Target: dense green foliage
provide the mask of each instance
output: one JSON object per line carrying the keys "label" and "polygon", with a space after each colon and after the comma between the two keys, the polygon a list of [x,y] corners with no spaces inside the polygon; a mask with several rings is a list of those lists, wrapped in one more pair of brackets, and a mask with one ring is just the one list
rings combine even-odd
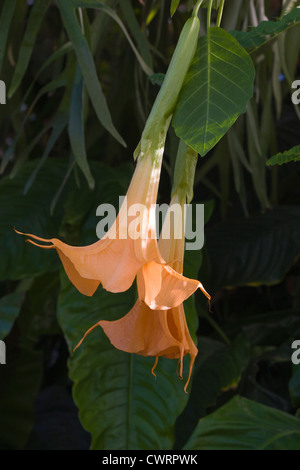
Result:
{"label": "dense green foliage", "polygon": [[184,359],[184,381],[176,375],[177,360],[159,359],[155,380],[150,371],[155,360],[115,350],[100,328],[95,329],[76,352],[72,350],[87,329],[101,319],[119,319],[131,309],[136,299],[136,286],[118,295],[99,289],[91,299],[80,294],[67,280],[54,250],[41,250],[28,244],[12,228],[46,237],[59,237],[72,246],[96,242],[97,208],[100,203],[112,203],[118,209],[119,196],[126,193],[135,165],[132,157],[176,46],[178,38],[195,2],[191,0],[89,0],[2,0],[0,7],[0,78],[6,85],[6,104],[0,104],[0,339],[6,341],[7,363],[0,366],[0,449],[300,449],[300,366],[291,362],[293,340],[300,339],[300,235],[299,106],[292,103],[292,82],[300,77],[300,10],[296,1],[204,1],[199,12],[201,30],[195,57],[182,87],[167,137],[158,202],[169,202],[179,137],[200,154],[195,176],[193,203],[205,203],[205,243],[202,251],[186,251],[184,274],[201,280],[212,297],[211,314],[199,291],[184,304],[188,325],[199,350],[187,396],[182,389],[188,370],[188,359]]}

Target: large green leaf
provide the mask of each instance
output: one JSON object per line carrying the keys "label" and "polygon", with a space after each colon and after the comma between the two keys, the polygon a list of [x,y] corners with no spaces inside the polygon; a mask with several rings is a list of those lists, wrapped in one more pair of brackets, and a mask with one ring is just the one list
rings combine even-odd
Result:
{"label": "large green leaf", "polygon": [[210,415],[200,420],[198,425],[193,434],[185,446],[185,450],[295,450],[300,450],[300,420],[288,414],[241,397],[236,396],[229,402]]}
{"label": "large green leaf", "polygon": [[193,62],[188,73],[181,91],[172,121],[176,134],[203,157],[215,145],[234,123],[239,115],[245,112],[247,103],[253,93],[254,67],[248,54],[229,33],[218,27],[209,28],[208,34],[200,38]]}
{"label": "large green leaf", "polygon": [[[119,294],[112,294],[101,289],[92,297],[85,297],[73,288],[67,278],[63,275],[61,292],[58,305],[58,318],[67,340],[71,355],[69,363],[70,377],[74,381],[73,395],[79,410],[79,414],[82,424],[92,435],[92,449],[102,450],[157,449],[171,449],[173,442],[173,429],[176,417],[180,414],[186,402],[186,395],[183,390],[184,382],[180,381],[176,373],[177,361],[160,358],[156,370],[156,380],[150,372],[155,358],[148,358],[119,351],[112,346],[100,327],[92,331],[73,354],[72,351],[87,329],[101,319],[113,320],[126,314],[135,303],[135,289]],[[189,367],[185,362],[185,379]]]}
{"label": "large green leaf", "polygon": [[300,208],[295,206],[280,206],[267,211],[263,214],[255,215],[248,218],[236,218],[220,223],[206,231],[206,247],[210,262],[210,285],[206,287],[213,293],[220,287],[231,286],[269,284],[279,283],[300,253]]}
{"label": "large green leaf", "polygon": [[235,389],[238,385],[240,381],[242,373],[245,369],[249,360],[249,342],[247,336],[243,333],[236,336],[232,343],[228,345],[211,338],[201,336],[198,340],[197,348],[199,352],[196,358],[193,385],[189,401],[178,421],[176,436],[178,441],[177,447],[183,445],[191,434],[199,419],[206,415],[208,407],[215,405],[219,396],[224,392],[230,389]]}
{"label": "large green leaf", "polygon": [[[285,339],[289,338],[292,344],[292,338],[300,336],[300,321],[299,310],[293,309],[287,309],[285,310],[278,310],[267,312],[260,312],[254,315],[244,315],[237,319],[233,322],[229,322],[224,328],[227,334],[233,337],[242,330],[248,338],[252,346],[269,347],[269,346],[273,347],[280,346]],[[292,355],[292,350],[290,352]]]}

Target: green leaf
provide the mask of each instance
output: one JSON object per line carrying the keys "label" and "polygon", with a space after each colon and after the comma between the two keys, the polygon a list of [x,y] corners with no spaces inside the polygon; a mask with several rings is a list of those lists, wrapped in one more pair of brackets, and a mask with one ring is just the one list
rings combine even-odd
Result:
{"label": "green leaf", "polygon": [[185,446],[185,450],[295,450],[300,450],[300,424],[298,419],[288,414],[247,399],[239,396],[236,396],[226,404],[210,415],[200,420],[198,425],[194,433]]}
{"label": "green leaf", "polygon": [[68,131],[72,150],[78,165],[84,174],[91,189],[94,189],[95,183],[88,164],[85,143],[83,113],[83,77],[80,69],[77,65],[76,73],[75,74],[71,102]]}
{"label": "green leaf", "polygon": [[2,340],[7,336],[11,329],[20,311],[20,309],[24,299],[24,292],[15,292],[5,296],[0,299],[0,340]]}
{"label": "green leaf", "polygon": [[161,86],[165,77],[165,74],[161,73],[156,73],[154,74],[149,76],[148,78],[151,82],[153,85],[157,85]]}
{"label": "green leaf", "polygon": [[266,164],[269,166],[280,165],[293,161],[300,161],[300,145],[297,145],[281,153],[281,152],[277,153],[277,154],[272,156],[271,158],[267,160]]}
{"label": "green leaf", "polygon": [[[120,3],[120,7],[130,30],[136,42],[141,55],[150,70],[153,68],[153,62],[149,44],[147,36],[141,29],[131,1],[132,0],[124,0]],[[120,22],[122,21],[118,18],[118,23],[121,28]],[[126,34],[127,39],[130,37]],[[125,26],[123,30],[124,33]]]}
{"label": "green leaf", "polygon": [[248,364],[250,351],[248,337],[243,333],[238,335],[230,345],[225,344],[211,338],[205,337],[199,337],[197,346],[199,352],[195,364],[193,383],[190,399],[177,424],[177,437],[180,441],[180,448],[186,442],[189,435],[191,434],[199,419],[207,414],[208,407],[215,405],[219,396],[224,392],[230,389],[235,389],[238,385],[240,381],[242,373]]}
{"label": "green leaf", "polygon": [[35,2],[31,9],[30,14],[28,19],[26,31],[22,41],[20,49],[16,66],[10,87],[8,94],[9,98],[11,98],[19,86],[27,69],[32,53],[34,46],[36,42],[37,35],[41,25],[42,21],[50,3],[50,0],[40,0]]}
{"label": "green leaf", "polygon": [[[133,307],[135,300],[135,289],[119,294],[113,294],[100,289],[91,297],[84,297],[73,288],[68,279],[63,275],[61,292],[58,304],[58,318],[65,335],[71,354],[69,365],[70,378],[74,382],[73,393],[74,399],[79,409],[79,416],[83,425],[92,435],[92,450],[118,450],[172,449],[174,422],[186,403],[186,396],[183,390],[184,382],[180,381],[176,373],[177,361],[160,358],[156,370],[156,380],[150,372],[155,358],[148,358],[119,351],[112,346],[100,327],[92,331],[74,353],[71,352],[88,328],[101,319],[114,320],[124,315]],[[186,363],[184,371],[189,371]]]}
{"label": "green leaf", "polygon": [[[46,69],[51,65],[55,66],[54,65],[55,61],[61,60],[64,55],[68,55],[71,51],[73,53],[72,43],[68,42],[64,44],[57,50],[45,61],[37,72],[35,76],[33,81],[31,83],[22,99],[22,102],[26,103],[35,85],[37,80],[45,69]],[[40,92],[39,94],[36,96],[40,96]],[[57,76],[56,78],[53,80],[56,80]],[[47,86],[49,85],[48,83]]]}
{"label": "green leaf", "polygon": [[61,16],[69,38],[73,45],[91,101],[99,120],[105,129],[119,142],[123,145],[126,146],[125,142],[116,129],[113,124],[109,109],[98,78],[96,68],[86,39],[82,33],[74,12],[74,8],[68,3],[62,0],[57,0],[57,4],[60,10]]}
{"label": "green leaf", "polygon": [[7,40],[10,26],[13,16],[15,8],[16,2],[16,0],[5,0],[5,2],[2,8],[0,20],[0,73],[2,68],[5,53],[6,45]]}
{"label": "green leaf", "polygon": [[247,137],[247,145],[252,174],[253,185],[257,196],[261,204],[263,210],[270,208],[270,204],[268,200],[265,174],[266,172],[265,164],[266,160],[265,155],[263,155],[260,141],[259,128],[256,103],[252,100],[250,100],[247,107],[246,117]]}
{"label": "green leaf", "polygon": [[170,10],[171,18],[174,15],[177,9],[180,2],[180,0],[171,0]]}
{"label": "green leaf", "polygon": [[208,35],[200,38],[193,62],[186,78],[179,97],[172,122],[176,134],[202,156],[206,155],[215,145],[234,123],[239,115],[245,112],[247,104],[253,93],[253,83],[255,71],[252,61],[246,52],[229,33],[218,27],[209,28]]}
{"label": "green leaf", "polygon": [[281,32],[286,31],[290,28],[299,24],[300,22],[300,8],[293,8],[288,14],[284,16],[280,19],[276,21],[264,21],[260,23],[254,28],[247,32],[243,31],[229,31],[234,36],[244,49],[245,49],[251,54],[264,45],[267,44],[279,35]]}
{"label": "green leaf", "polygon": [[[254,315],[248,315],[244,317],[241,317],[235,321],[225,326],[225,330],[231,337],[237,335],[242,330],[247,336],[252,346],[270,347],[276,347],[282,344],[283,339],[289,338],[291,339],[300,335],[300,320],[299,311],[291,309],[290,310],[282,310],[266,312],[260,312]],[[292,355],[292,350],[290,352]]]}
{"label": "green leaf", "polygon": [[[153,74],[153,70],[147,64],[144,59],[139,53],[131,39],[123,23],[115,11],[103,2],[99,2],[98,0],[71,0],[73,7],[82,8],[93,8],[101,10],[112,18],[119,26],[123,32],[133,51],[142,68],[147,75]],[[142,48],[144,54],[145,50],[145,42],[143,39],[143,44]],[[138,43],[140,48],[141,44],[141,38],[139,38]],[[136,31],[135,32],[135,36],[137,36]]]}
{"label": "green leaf", "polygon": [[300,252],[300,208],[295,206],[280,206],[267,211],[263,214],[254,215],[246,219],[232,219],[214,226],[206,230],[206,246],[211,267],[210,284],[206,287],[211,293],[222,287],[231,286],[273,284],[280,282],[287,271],[294,263]]}

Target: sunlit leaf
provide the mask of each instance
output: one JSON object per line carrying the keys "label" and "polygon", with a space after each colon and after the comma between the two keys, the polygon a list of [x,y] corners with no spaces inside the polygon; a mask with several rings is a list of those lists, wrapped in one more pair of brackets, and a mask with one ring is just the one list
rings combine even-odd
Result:
{"label": "sunlit leaf", "polygon": [[283,152],[278,153],[267,160],[266,164],[269,166],[286,164],[292,161],[300,161],[300,145],[296,146],[295,146],[290,149]]}
{"label": "sunlit leaf", "polygon": [[253,93],[254,68],[251,59],[245,51],[229,33],[217,27],[209,28],[207,36],[200,37],[198,47],[192,64],[186,78],[177,103],[172,123],[177,135],[202,156],[206,155],[229,129],[240,114],[245,112],[247,104]]}
{"label": "sunlit leaf", "polygon": [[269,43],[272,39],[276,38],[282,31],[285,31],[294,26],[298,25],[300,22],[300,7],[294,8],[288,13],[281,18],[276,21],[263,21],[259,23],[256,27],[250,29],[248,32],[244,31],[229,31],[238,41],[249,53],[253,53],[260,47],[264,45]]}
{"label": "sunlit leaf", "polygon": [[171,0],[170,10],[171,18],[174,15],[177,9],[180,2],[180,0]]}

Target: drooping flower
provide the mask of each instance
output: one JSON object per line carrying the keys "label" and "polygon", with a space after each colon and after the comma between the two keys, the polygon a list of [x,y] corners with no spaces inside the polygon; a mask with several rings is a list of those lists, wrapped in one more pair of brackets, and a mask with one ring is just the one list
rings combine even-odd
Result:
{"label": "drooping flower", "polygon": [[[145,265],[144,285],[139,281],[143,299],[152,308],[170,308],[178,305],[201,285],[198,281],[185,278],[167,265],[159,252],[156,239],[155,214],[151,208],[156,202],[162,160],[166,136],[179,94],[196,49],[200,25],[197,7],[184,25],[162,85],[147,120],[138,146],[135,153],[138,161],[126,198],[126,208],[124,202],[112,227],[102,239],[89,246],[79,247],[70,246],[56,238],[46,239],[28,233],[30,243],[45,249],[56,249],[70,280],[82,294],[92,296],[101,283],[105,289],[111,292],[121,292],[129,289],[139,270]],[[144,208],[139,218],[131,217],[127,209],[137,204]],[[162,302],[160,292],[166,290],[172,291],[166,305]]]}
{"label": "drooping flower", "polygon": [[[139,289],[139,298],[132,309],[123,317],[114,321],[107,321],[101,320],[89,328],[75,349],[79,347],[85,337],[97,326],[101,326],[114,347],[125,352],[138,354],[144,356],[152,356],[156,358],[152,371],[153,372],[159,357],[178,359],[180,364],[179,373],[182,378],[183,366],[183,356],[190,354],[190,365],[188,378],[184,388],[186,390],[190,380],[194,362],[198,351],[190,335],[185,316],[183,304],[181,303],[175,307],[168,309],[151,309],[141,298]],[[175,218],[172,226],[171,219],[167,214],[164,225],[168,224],[169,239],[160,238],[159,245],[162,256],[175,271],[181,274],[183,269],[184,245],[184,221]],[[170,205],[169,212],[178,202],[178,196],[175,192]],[[138,275],[141,284],[146,270],[142,269]],[[170,296],[170,292],[165,290],[159,293],[167,298]],[[184,211],[174,212],[184,218]],[[201,284],[204,293],[210,301],[210,295],[206,292]],[[166,305],[169,300],[162,300],[162,304]],[[177,233],[180,226],[181,236]],[[180,205],[183,209],[182,200]]]}
{"label": "drooping flower", "polygon": [[[107,290],[111,292],[123,292],[130,288],[138,272],[143,268],[143,277],[139,281],[141,292],[141,298],[152,308],[158,308],[167,309],[180,304],[202,285],[197,280],[189,279],[179,274],[167,264],[159,252],[156,236],[156,226],[155,207],[161,168],[162,155],[156,155],[155,160],[150,153],[143,158],[139,159],[124,202],[114,223],[102,239],[93,244],[81,247],[68,245],[57,238],[46,239],[30,234],[24,234],[30,237],[29,242],[42,248],[49,249],[56,249],[66,272],[70,280],[81,293],[89,296],[93,295],[100,284]],[[138,218],[134,212],[131,216],[129,210],[137,204],[143,213]],[[160,293],[168,291],[170,296],[164,298]],[[45,245],[38,243],[34,240],[45,243]]]}

